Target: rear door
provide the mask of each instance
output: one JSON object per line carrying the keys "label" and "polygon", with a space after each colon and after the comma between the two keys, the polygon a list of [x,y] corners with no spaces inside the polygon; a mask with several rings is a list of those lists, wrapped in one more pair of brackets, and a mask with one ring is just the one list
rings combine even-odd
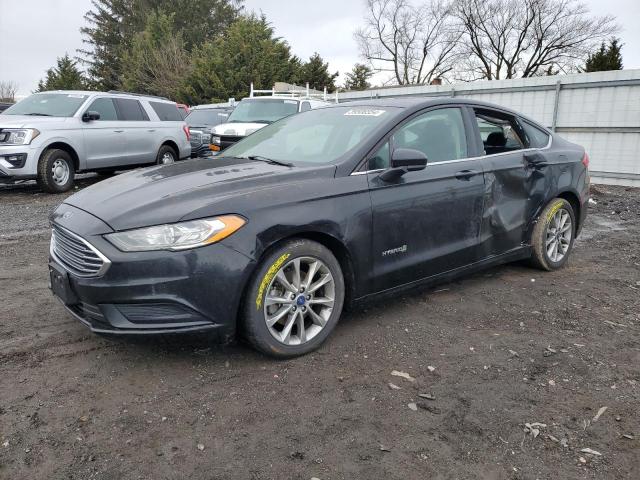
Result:
{"label": "rear door", "polygon": [[112,98],[108,97],[102,97],[94,99],[84,112],[94,111],[100,114],[100,119],[82,123],[87,164],[83,168],[88,170],[104,168],[120,165],[127,152],[127,142],[125,130],[118,118]]}
{"label": "rear door", "polygon": [[486,191],[480,239],[480,250],[483,257],[498,255],[519,248],[523,243],[528,226],[532,204],[535,200],[532,195],[531,169],[525,158],[527,143],[526,135],[515,116],[505,112],[483,107],[475,107],[470,109],[477,143],[481,152],[481,162],[486,185]]}
{"label": "rear door", "polygon": [[[481,221],[484,184],[481,165],[478,159],[471,158],[469,142],[470,125],[460,106],[446,107],[427,110],[404,122],[369,158],[368,175],[373,212],[372,261],[374,272],[374,288],[378,291],[413,282],[472,263],[478,259],[477,247]],[[391,151],[396,148],[409,148],[423,151],[428,159],[427,167],[421,171],[407,173],[395,182],[384,182],[379,175],[381,170],[389,168]]]}
{"label": "rear door", "polygon": [[149,116],[138,100],[126,98],[115,98],[114,100],[118,113],[118,117],[121,121],[121,126],[125,131],[127,146],[126,154],[123,160],[127,164],[142,164],[153,163],[156,157],[158,146],[155,141],[159,122],[151,122]]}

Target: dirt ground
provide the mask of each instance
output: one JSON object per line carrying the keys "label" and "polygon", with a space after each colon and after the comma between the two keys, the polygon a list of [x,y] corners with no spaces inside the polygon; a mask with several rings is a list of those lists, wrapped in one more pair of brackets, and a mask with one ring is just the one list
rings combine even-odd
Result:
{"label": "dirt ground", "polygon": [[[0,189],[0,479],[9,479],[365,479],[638,479],[640,468],[640,190],[597,186],[585,229],[565,270],[547,274],[518,264],[501,267],[430,290],[422,290],[347,314],[326,344],[316,353],[290,361],[272,361],[243,346],[212,347],[203,338],[186,338],[169,345],[154,342],[116,342],[95,336],[69,315],[47,290],[48,213],[65,197],[41,194],[33,185]],[[391,375],[394,370],[408,373],[414,381]]]}

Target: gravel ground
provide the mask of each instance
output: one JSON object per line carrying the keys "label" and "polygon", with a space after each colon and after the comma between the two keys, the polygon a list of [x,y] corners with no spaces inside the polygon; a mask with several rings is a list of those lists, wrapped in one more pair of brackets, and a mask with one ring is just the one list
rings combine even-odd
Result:
{"label": "gravel ground", "polygon": [[[65,197],[40,194],[34,186],[0,187],[0,448],[0,479],[131,479],[386,479],[637,479],[640,468],[640,241],[640,190],[598,186],[585,229],[566,269],[548,274],[517,264],[500,267],[433,289],[419,291],[347,314],[327,343],[316,353],[290,361],[272,361],[242,346],[214,347],[201,338],[188,337],[169,345],[153,342],[116,342],[95,336],[67,314],[47,290],[48,213]],[[391,374],[395,370],[409,374],[413,381]],[[96,180],[88,177],[80,188]]]}

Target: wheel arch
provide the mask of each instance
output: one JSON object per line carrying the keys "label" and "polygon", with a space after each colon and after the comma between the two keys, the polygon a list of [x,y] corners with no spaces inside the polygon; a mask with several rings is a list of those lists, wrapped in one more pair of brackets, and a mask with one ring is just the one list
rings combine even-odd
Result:
{"label": "wheel arch", "polygon": [[59,141],[55,141],[43,148],[41,153],[39,159],[49,150],[54,149],[59,149],[64,151],[68,153],[71,157],[73,161],[75,170],[77,173],[80,169],[80,163],[79,156],[75,148],[69,144],[65,142]]}
{"label": "wheel arch", "polygon": [[566,190],[557,194],[557,198],[562,198],[568,201],[572,207],[574,214],[576,226],[575,231],[579,232],[581,227],[580,223],[581,215],[581,206],[580,202],[579,197],[574,191]]}
{"label": "wheel arch", "polygon": [[180,150],[177,144],[172,140],[166,140],[160,145],[159,149],[163,147],[163,146],[167,146],[171,147],[174,151],[176,155],[176,160],[179,160],[180,154]]}

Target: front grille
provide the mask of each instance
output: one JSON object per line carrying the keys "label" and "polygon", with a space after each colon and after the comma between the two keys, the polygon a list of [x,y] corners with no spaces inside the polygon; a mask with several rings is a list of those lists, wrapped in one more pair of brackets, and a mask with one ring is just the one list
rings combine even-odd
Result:
{"label": "front grille", "polygon": [[192,147],[199,147],[202,143],[202,132],[200,131],[194,130],[190,130],[190,143]]}
{"label": "front grille", "polygon": [[60,263],[72,273],[78,276],[85,277],[97,276],[105,272],[110,262],[106,257],[82,238],[60,227],[54,225],[52,230],[51,245],[51,253]]}

